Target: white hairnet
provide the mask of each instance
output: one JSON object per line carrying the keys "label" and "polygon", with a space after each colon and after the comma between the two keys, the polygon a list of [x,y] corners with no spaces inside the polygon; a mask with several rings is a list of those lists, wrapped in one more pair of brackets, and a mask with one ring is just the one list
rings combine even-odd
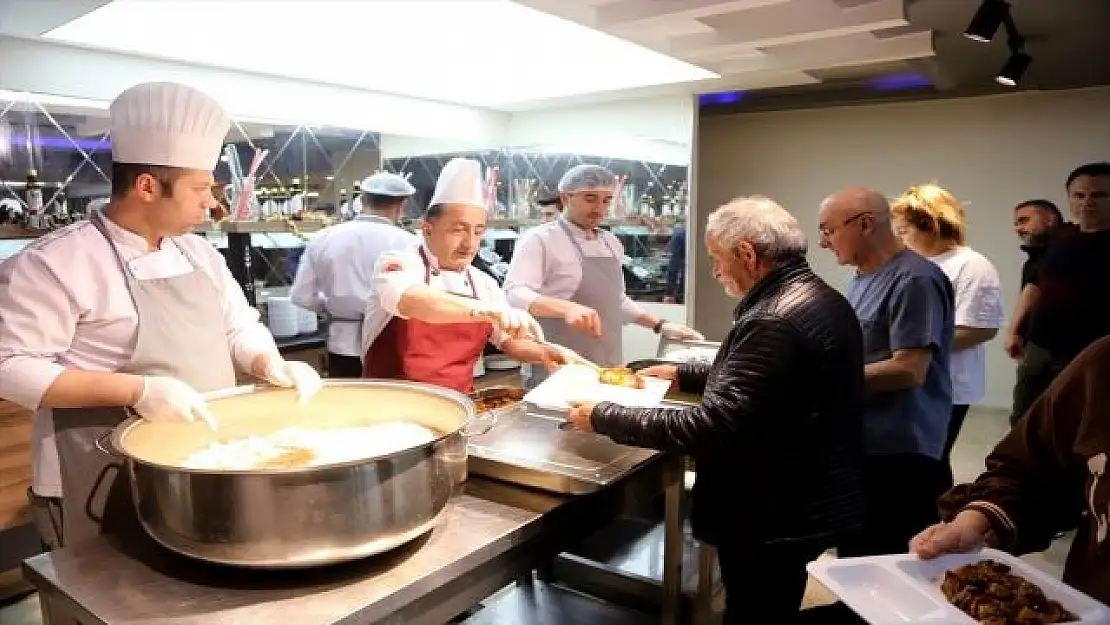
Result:
{"label": "white hairnet", "polygon": [[413,195],[416,190],[406,178],[390,172],[380,171],[365,178],[361,183],[360,188],[363,193],[393,197],[405,197]]}
{"label": "white hairnet", "polygon": [[591,164],[581,164],[570,169],[563,175],[558,184],[558,192],[563,193],[570,193],[602,190],[615,191],[616,179],[613,173],[605,167]]}

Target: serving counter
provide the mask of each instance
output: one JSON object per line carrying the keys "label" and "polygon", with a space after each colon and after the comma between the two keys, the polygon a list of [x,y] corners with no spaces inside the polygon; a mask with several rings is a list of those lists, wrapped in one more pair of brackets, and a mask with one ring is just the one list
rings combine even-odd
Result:
{"label": "serving counter", "polygon": [[352,623],[442,624],[516,580],[531,580],[531,570],[546,567],[558,554],[661,493],[665,493],[667,524],[661,622],[671,625],[679,622],[681,543],[678,506],[682,487],[682,457],[657,454],[621,480],[588,495],[558,495],[472,475],[449,504],[444,522],[427,535],[389,553],[353,563],[299,571],[245,570],[206,564],[177,555],[159,547],[144,535],[123,541],[115,537],[99,537],[81,545],[34,557],[24,562],[24,574],[39,589],[45,623],[75,625],[145,623],[202,624],[295,623],[299,625]]}

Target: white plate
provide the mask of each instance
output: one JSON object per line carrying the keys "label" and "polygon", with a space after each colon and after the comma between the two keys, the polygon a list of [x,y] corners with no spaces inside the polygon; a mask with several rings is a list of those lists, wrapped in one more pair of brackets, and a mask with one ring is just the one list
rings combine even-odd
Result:
{"label": "white plate", "polygon": [[945,599],[940,588],[943,572],[986,559],[1009,565],[1013,573],[1040,587],[1047,597],[1057,601],[1081,619],[1075,623],[1086,625],[1110,625],[1110,608],[1056,579],[1017,557],[992,549],[984,549],[975,553],[944,556],[930,561],[924,561],[910,554],[852,558],[817,560],[806,566],[810,574],[871,625],[919,624],[924,625],[975,625],[975,621]]}
{"label": "white plate", "polygon": [[608,401],[631,407],[656,407],[663,399],[670,385],[668,381],[645,376],[645,389],[635,389],[599,383],[597,372],[591,368],[583,365],[567,365],[562,367],[525,395],[524,400],[542,409],[558,411],[569,411],[572,402],[593,402]]}

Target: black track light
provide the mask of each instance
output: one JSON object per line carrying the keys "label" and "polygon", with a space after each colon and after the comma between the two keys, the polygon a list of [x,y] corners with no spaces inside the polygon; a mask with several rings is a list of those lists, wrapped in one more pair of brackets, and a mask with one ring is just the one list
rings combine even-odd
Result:
{"label": "black track light", "polygon": [[1015,87],[1031,64],[1032,58],[1027,54],[1019,50],[1014,50],[996,77],[996,81],[1003,86]]}
{"label": "black track light", "polygon": [[1009,14],[1010,5],[1003,0],[983,0],[964,33],[967,38],[981,42],[989,42],[997,32]]}

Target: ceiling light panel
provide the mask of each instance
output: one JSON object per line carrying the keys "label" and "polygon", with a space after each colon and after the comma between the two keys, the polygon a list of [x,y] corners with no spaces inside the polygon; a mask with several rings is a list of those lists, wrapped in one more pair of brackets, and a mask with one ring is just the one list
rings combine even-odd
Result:
{"label": "ceiling light panel", "polygon": [[259,2],[255,0],[116,0],[43,35],[46,39],[134,54],[448,102],[494,108],[536,100],[716,78],[713,72],[621,39],[506,0],[404,0],[358,1],[342,0]]}

